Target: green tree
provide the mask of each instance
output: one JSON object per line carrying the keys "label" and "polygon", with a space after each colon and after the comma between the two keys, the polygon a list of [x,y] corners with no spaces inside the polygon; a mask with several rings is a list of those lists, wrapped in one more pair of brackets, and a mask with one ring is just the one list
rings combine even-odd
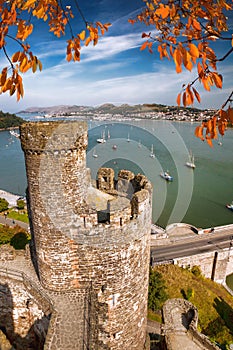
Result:
{"label": "green tree", "polygon": [[23,199],[18,199],[17,202],[17,207],[19,210],[23,210],[25,206],[25,203]]}
{"label": "green tree", "polygon": [[8,209],[9,204],[7,200],[3,198],[0,198],[0,212],[4,211]]}
{"label": "green tree", "polygon": [[162,274],[161,274],[157,271],[151,268],[150,269],[149,276],[149,280],[148,301],[148,307],[153,311],[155,311],[161,309],[163,303],[168,299],[168,294],[167,296],[166,289],[165,281],[162,277]]}

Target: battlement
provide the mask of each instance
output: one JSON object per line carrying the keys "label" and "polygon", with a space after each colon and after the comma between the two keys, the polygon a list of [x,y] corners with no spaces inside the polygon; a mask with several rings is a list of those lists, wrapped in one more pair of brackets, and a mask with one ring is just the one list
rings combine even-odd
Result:
{"label": "battlement", "polygon": [[[150,211],[151,205],[152,186],[146,177],[140,174],[135,176],[133,172],[125,170],[121,170],[118,174],[118,178],[116,182],[114,179],[115,174],[112,168],[100,168],[97,175],[97,186],[96,195],[93,195],[93,189],[89,189],[92,193],[90,201],[91,206],[97,209],[98,221],[100,223],[106,223],[111,225],[122,226],[126,223],[134,218],[136,218],[144,212],[142,211]],[[102,203],[102,206],[99,204]]]}

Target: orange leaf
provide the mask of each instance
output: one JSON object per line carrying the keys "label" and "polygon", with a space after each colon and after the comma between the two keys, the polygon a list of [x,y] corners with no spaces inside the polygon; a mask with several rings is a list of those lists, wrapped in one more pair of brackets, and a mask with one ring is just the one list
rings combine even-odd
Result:
{"label": "orange leaf", "polygon": [[79,35],[80,40],[83,40],[81,41],[85,40],[85,37],[86,33],[84,29]]}
{"label": "orange leaf", "polygon": [[188,51],[184,50],[183,53],[183,62],[186,69],[190,71],[192,70],[192,66],[191,57]]}
{"label": "orange leaf", "polygon": [[217,88],[222,88],[222,76],[215,72],[212,72],[212,77]]}
{"label": "orange leaf", "polygon": [[20,55],[20,51],[17,52],[12,55],[12,62],[14,63],[18,61]]}
{"label": "orange leaf", "polygon": [[194,100],[193,94],[190,88],[190,85],[188,85],[186,89],[187,101],[187,105],[189,105],[193,104]]}
{"label": "orange leaf", "polygon": [[144,50],[145,50],[145,49],[148,45],[148,41],[146,41],[141,45],[140,49],[141,51]]}
{"label": "orange leaf", "polygon": [[187,103],[186,96],[186,92],[184,92],[183,95],[182,101],[184,106],[186,107]]}
{"label": "orange leaf", "polygon": [[195,136],[201,139],[202,140],[204,140],[203,133],[203,126],[198,126],[197,128],[196,126],[195,132]]}
{"label": "orange leaf", "polygon": [[201,26],[199,22],[194,18],[192,20],[192,24],[193,28],[199,31],[201,31]]}
{"label": "orange leaf", "polygon": [[220,121],[226,121],[228,116],[226,111],[222,109],[219,111]]}
{"label": "orange leaf", "polygon": [[203,68],[200,63],[199,61],[197,64],[197,69],[199,78],[202,79],[204,75]]}
{"label": "orange leaf", "polygon": [[178,48],[177,47],[174,51],[173,57],[176,67],[176,72],[179,73],[182,71],[182,66],[181,68],[182,60],[182,54],[180,49]]}
{"label": "orange leaf", "polygon": [[201,81],[202,81],[204,88],[208,91],[210,91],[210,87],[208,81],[209,83],[208,79],[203,77]]}
{"label": "orange leaf", "polygon": [[206,140],[209,146],[212,147],[213,147],[212,140],[211,138],[206,138]]}
{"label": "orange leaf", "polygon": [[85,42],[85,46],[88,46],[91,41],[92,41],[91,37],[88,37]]}
{"label": "orange leaf", "polygon": [[199,51],[196,45],[191,43],[189,45],[189,51],[191,56],[197,58],[199,58]]}
{"label": "orange leaf", "polygon": [[178,106],[180,106],[181,100],[181,93],[179,93],[176,100]]}
{"label": "orange leaf", "polygon": [[156,15],[160,16],[164,19],[167,18],[170,12],[170,9],[168,5],[160,4],[158,9],[155,12]]}
{"label": "orange leaf", "polygon": [[228,118],[228,119],[231,123],[233,126],[233,108],[229,107],[227,112]]}
{"label": "orange leaf", "polygon": [[223,122],[219,122],[218,127],[219,133],[223,136],[224,136],[225,130],[225,123]]}
{"label": "orange leaf", "polygon": [[200,95],[199,94],[195,88],[193,86],[192,89],[198,102],[200,103],[201,101]]}

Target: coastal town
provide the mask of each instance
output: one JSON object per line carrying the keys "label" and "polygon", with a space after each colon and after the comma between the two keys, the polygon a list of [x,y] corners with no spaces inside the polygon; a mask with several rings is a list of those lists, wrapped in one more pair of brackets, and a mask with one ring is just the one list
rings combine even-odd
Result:
{"label": "coastal town", "polygon": [[160,120],[181,121],[196,122],[211,118],[216,111],[212,109],[201,110],[196,108],[187,108],[174,106],[170,106],[158,104],[148,104],[132,105],[124,104],[118,106],[108,103],[109,104],[104,104],[98,107],[82,106],[71,106],[65,105],[49,107],[35,107],[26,109],[17,113],[19,115],[34,115],[35,119],[48,118],[56,118],[60,117],[90,120],[136,120],[141,119]]}

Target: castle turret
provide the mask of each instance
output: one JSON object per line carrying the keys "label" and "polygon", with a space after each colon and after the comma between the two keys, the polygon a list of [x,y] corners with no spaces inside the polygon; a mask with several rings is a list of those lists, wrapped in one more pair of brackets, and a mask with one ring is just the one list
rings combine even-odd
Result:
{"label": "castle turret", "polygon": [[[150,251],[151,205],[152,188],[150,183],[144,176],[125,171],[120,173],[118,181],[114,181],[112,169],[106,168],[99,171],[97,185],[93,187],[90,180],[90,172],[86,167],[87,125],[83,122],[49,122],[27,123],[21,126],[21,141],[25,156],[28,185],[28,197],[35,262],[38,267],[39,278],[43,287],[58,293],[74,293],[85,290],[85,300],[78,316],[80,323],[85,324],[85,335],[80,333],[80,344],[76,344],[72,349],[117,350],[144,350],[146,341],[147,307],[148,273]],[[83,348],[85,342],[89,346]]]}

